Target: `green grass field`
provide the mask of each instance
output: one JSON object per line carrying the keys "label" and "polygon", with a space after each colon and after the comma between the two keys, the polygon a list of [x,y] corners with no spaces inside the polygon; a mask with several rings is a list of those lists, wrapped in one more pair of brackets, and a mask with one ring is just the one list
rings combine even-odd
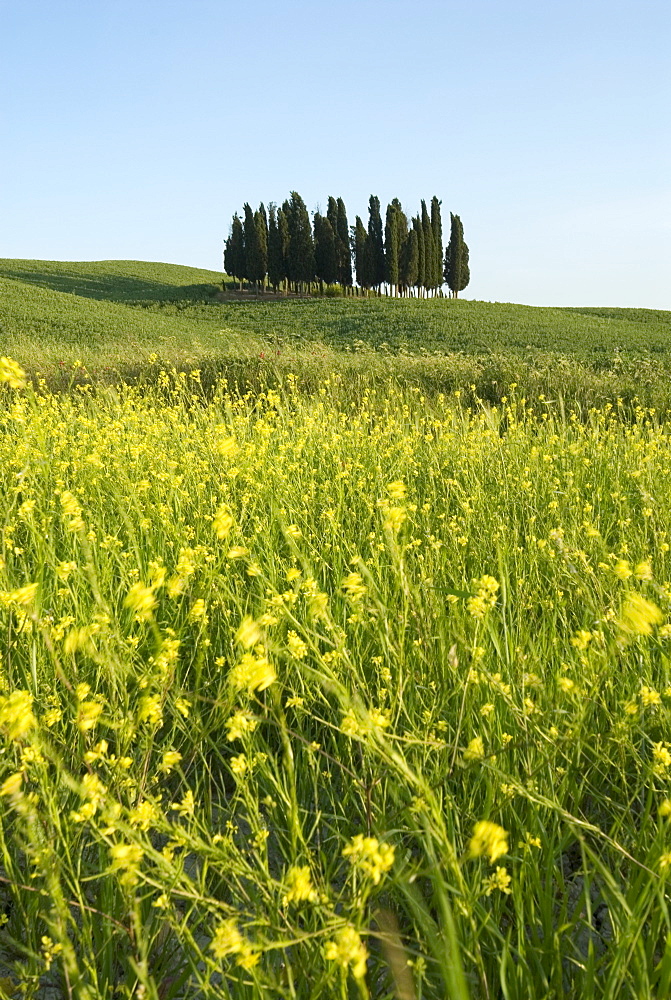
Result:
{"label": "green grass field", "polygon": [[[160,265],[62,265],[16,261],[3,263],[0,362],[0,624],[0,993],[1,997],[174,1000],[662,1000],[671,990],[671,419],[645,402],[668,382],[664,313],[607,315],[461,302],[219,302],[209,296],[216,275]],[[452,339],[437,356],[401,350],[401,328],[418,340],[424,309],[427,344]],[[476,353],[476,325],[489,319],[498,339],[495,355]],[[579,338],[584,322],[600,340],[609,364]],[[561,351],[551,337],[552,325],[564,331]]]}
{"label": "green grass field", "polygon": [[434,392],[474,385],[479,396],[498,402],[511,381],[528,387],[532,395],[562,396],[585,405],[635,397],[664,410],[671,400],[667,368],[671,357],[671,312],[644,310],[535,308],[509,304],[446,300],[332,299],[217,301],[221,274],[167,264],[132,262],[69,263],[4,260],[0,261],[0,350],[17,358],[29,371],[39,371],[58,383],[59,371],[79,361],[95,378],[136,378],[148,356],[156,354],[163,366],[201,367],[207,380],[226,373],[242,383],[257,384],[260,372],[266,381],[293,370],[311,386],[336,367],[350,378],[394,377]]}

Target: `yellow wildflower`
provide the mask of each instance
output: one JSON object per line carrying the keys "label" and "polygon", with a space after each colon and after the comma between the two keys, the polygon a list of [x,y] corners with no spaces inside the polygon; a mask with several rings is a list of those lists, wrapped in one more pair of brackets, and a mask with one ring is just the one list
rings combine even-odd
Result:
{"label": "yellow wildflower", "polygon": [[0,787],[0,796],[13,798],[18,796],[20,793],[24,778],[23,772],[19,771],[14,773],[7,778]]}
{"label": "yellow wildflower", "polygon": [[309,866],[294,866],[289,869],[285,878],[287,889],[282,901],[285,906],[291,903],[310,902],[317,902],[319,898],[319,894],[312,884],[310,870]]}
{"label": "yellow wildflower", "polygon": [[235,919],[231,918],[218,925],[209,946],[216,959],[221,959],[231,955],[237,956],[236,963],[241,967],[247,970],[251,969],[259,961],[259,953],[239,931]]}
{"label": "yellow wildflower", "polygon": [[25,372],[18,363],[7,357],[3,356],[0,359],[0,383],[6,383],[12,388],[19,389],[25,387]]}
{"label": "yellow wildflower", "polygon": [[655,690],[645,685],[641,687],[640,697],[642,705],[645,707],[657,706],[661,704],[661,695]]}
{"label": "yellow wildflower", "polygon": [[171,808],[182,815],[193,815],[195,809],[195,805],[193,792],[190,788],[179,803],[172,803]]}
{"label": "yellow wildflower", "polygon": [[250,694],[255,691],[262,691],[271,685],[278,678],[274,668],[265,655],[256,657],[250,652],[243,654],[240,661],[232,670],[230,676],[230,683],[237,690],[247,689]]}
{"label": "yellow wildflower", "polygon": [[159,694],[141,696],[137,716],[139,722],[147,722],[150,726],[159,727],[163,724],[162,705],[162,700]]}
{"label": "yellow wildflower", "polygon": [[230,762],[231,771],[237,776],[240,777],[244,775],[248,768],[248,760],[245,754],[243,753],[233,757]]}
{"label": "yellow wildflower", "polygon": [[482,759],[485,755],[484,744],[481,737],[476,737],[470,741],[467,747],[464,751],[463,758],[465,762]]}
{"label": "yellow wildflower", "polygon": [[483,575],[481,578],[473,580],[473,586],[476,592],[467,601],[467,610],[474,617],[478,619],[483,618],[489,609],[495,605],[500,584],[496,579],[488,575]]}
{"label": "yellow wildflower", "polygon": [[396,506],[388,508],[385,512],[385,518],[383,524],[383,528],[395,536],[399,531],[407,517],[407,512],[405,507]]}
{"label": "yellow wildflower", "polygon": [[109,849],[111,864],[109,869],[111,873],[119,871],[123,873],[120,880],[124,885],[136,885],[139,868],[144,854],[142,847],[136,844],[119,843],[112,845]]}
{"label": "yellow wildflower", "polygon": [[33,583],[9,592],[8,599],[11,603],[24,607],[33,603],[38,587],[38,583]]}
{"label": "yellow wildflower", "polygon": [[142,582],[136,582],[130,589],[124,601],[124,606],[135,612],[138,618],[142,619],[146,619],[150,617],[153,610],[157,603],[153,588],[147,587]]}
{"label": "yellow wildflower", "polygon": [[228,730],[227,740],[232,741],[241,738],[244,734],[253,732],[256,728],[258,723],[256,719],[248,713],[243,711],[238,711],[225,721],[225,725]]}
{"label": "yellow wildflower", "polygon": [[392,500],[404,500],[405,498],[407,489],[405,483],[401,480],[397,480],[388,484],[387,491]]}
{"label": "yellow wildflower", "polygon": [[262,633],[256,621],[250,616],[245,616],[242,621],[236,633],[236,641],[242,645],[246,649],[253,647],[261,641],[262,637]]}
{"label": "yellow wildflower", "polygon": [[76,720],[76,724],[82,733],[88,732],[93,729],[103,711],[103,706],[99,701],[88,700],[79,703],[77,710]]}
{"label": "yellow wildflower", "polygon": [[37,722],[32,710],[32,696],[28,691],[16,690],[6,697],[0,695],[0,729],[9,740],[18,740],[25,736],[29,730],[35,727]]}
{"label": "yellow wildflower", "polygon": [[653,763],[653,773],[659,776],[665,775],[671,763],[671,748],[666,744],[662,742],[658,742],[653,745],[652,753]]}
{"label": "yellow wildflower", "polygon": [[662,623],[663,615],[657,605],[636,593],[630,593],[625,600],[620,617],[620,625],[623,631],[635,635],[652,635],[653,627]]}
{"label": "yellow wildflower", "polygon": [[182,758],[182,754],[175,750],[169,750],[164,752],[160,766],[160,770],[166,774],[170,773],[174,766],[176,766]]}
{"label": "yellow wildflower", "polygon": [[343,849],[342,856],[350,859],[350,863],[358,868],[371,878],[375,885],[379,884],[382,874],[388,871],[393,865],[395,850],[392,845],[381,843],[374,837],[365,837],[361,834],[357,834],[352,839],[350,844]]}
{"label": "yellow wildflower", "polygon": [[497,866],[495,873],[487,878],[484,884],[485,890],[485,894],[489,896],[493,891],[497,890],[507,894],[511,894],[511,878],[505,867]]}
{"label": "yellow wildflower", "polygon": [[469,856],[473,858],[487,855],[491,863],[495,862],[498,858],[508,853],[508,843],[506,831],[501,826],[486,820],[475,823],[472,837],[469,844]]}
{"label": "yellow wildflower", "polygon": [[220,959],[232,954],[240,952],[244,943],[244,939],[238,928],[235,920],[232,918],[218,925],[209,946],[215,958]]}
{"label": "yellow wildflower", "polygon": [[308,652],[308,646],[298,635],[294,630],[289,630],[287,637],[287,647],[290,655],[299,660],[304,659]]}
{"label": "yellow wildflower", "polygon": [[334,941],[327,942],[324,953],[326,960],[335,961],[344,968],[351,966],[354,979],[363,979],[366,973],[366,967],[368,952],[357,931],[352,926],[347,926],[337,933]]}
{"label": "yellow wildflower", "polygon": [[619,579],[625,581],[631,577],[632,571],[629,562],[624,559],[618,559],[613,566],[613,572]]}
{"label": "yellow wildflower", "polygon": [[634,569],[634,575],[636,579],[642,582],[650,582],[653,578],[651,562],[648,559],[637,564]]}
{"label": "yellow wildflower", "polygon": [[229,510],[225,506],[221,506],[217,511],[213,519],[213,526],[217,537],[221,540],[225,539],[229,534],[234,522],[234,520]]}

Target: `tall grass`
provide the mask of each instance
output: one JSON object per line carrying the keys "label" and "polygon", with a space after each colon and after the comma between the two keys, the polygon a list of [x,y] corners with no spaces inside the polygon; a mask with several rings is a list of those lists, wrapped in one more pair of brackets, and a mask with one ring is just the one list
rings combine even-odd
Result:
{"label": "tall grass", "polygon": [[669,613],[671,607],[669,424],[642,406],[627,423],[610,404],[579,415],[557,402],[534,410],[512,389],[498,408],[457,393],[429,396],[394,382],[352,386],[337,374],[323,379],[308,396],[288,374],[280,386],[241,393],[222,380],[204,391],[199,372],[159,374],[152,385],[86,388],[67,394],[27,385],[5,361],[0,440],[0,480],[4,499],[0,607],[3,630],[0,779],[3,990],[33,996],[48,984],[71,996],[294,998],[651,998],[667,995],[671,978],[667,879],[671,864]]}

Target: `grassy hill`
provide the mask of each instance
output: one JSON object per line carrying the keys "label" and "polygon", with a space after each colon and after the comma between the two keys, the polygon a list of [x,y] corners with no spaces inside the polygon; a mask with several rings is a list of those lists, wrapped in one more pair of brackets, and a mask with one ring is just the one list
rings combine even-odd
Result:
{"label": "grassy hill", "polygon": [[254,378],[260,370],[298,368],[307,377],[314,372],[341,366],[354,375],[387,374],[444,389],[474,383],[485,396],[495,399],[512,380],[537,392],[583,394],[585,400],[642,393],[642,398],[655,401],[667,383],[671,367],[671,311],[601,308],[545,308],[464,300],[320,299],[221,298],[221,273],[170,264],[133,261],[63,262],[0,259],[0,353],[12,355],[28,369],[52,377],[78,361],[94,376],[116,374],[134,376],[155,353],[163,364],[233,370],[237,377]]}

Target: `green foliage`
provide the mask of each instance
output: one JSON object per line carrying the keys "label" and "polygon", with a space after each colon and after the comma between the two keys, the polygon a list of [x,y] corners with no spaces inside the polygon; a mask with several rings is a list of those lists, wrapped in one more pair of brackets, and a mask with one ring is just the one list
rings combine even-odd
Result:
{"label": "green foliage", "polygon": [[245,253],[246,270],[245,277],[259,287],[265,278],[267,269],[267,223],[265,217],[265,211],[253,213],[247,202],[244,207],[244,227]]}
{"label": "green foliage", "polygon": [[259,259],[259,271],[261,275],[260,281],[265,281],[268,267],[268,240],[269,236],[268,225],[268,221],[265,207],[262,202],[254,216]]}
{"label": "green foliage", "polygon": [[[257,385],[258,372],[298,370],[311,386],[325,366],[347,372],[355,381],[365,372],[377,379],[394,375],[408,385],[419,384],[436,393],[474,384],[482,397],[496,403],[514,381],[529,395],[572,400],[586,407],[622,398],[627,405],[635,396],[664,410],[671,396],[671,313],[651,310],[559,309],[448,299],[335,298],[327,300],[237,301],[226,296],[219,302],[222,274],[172,265],[128,261],[83,263],[0,260],[0,354],[13,356],[32,371],[40,371],[55,384],[69,384],[75,362],[82,364],[76,379],[136,379],[148,355],[157,353],[168,366],[200,367]],[[365,227],[355,227],[364,240]]]}
{"label": "green foliage", "polygon": [[418,281],[419,265],[419,248],[417,231],[414,225],[406,235],[402,248],[401,269],[401,281],[403,288],[407,290],[417,285]]}
{"label": "green foliage", "polygon": [[446,250],[444,276],[454,296],[458,298],[458,293],[466,287],[470,280],[469,257],[469,250],[463,238],[463,227],[459,216],[451,213],[451,230],[450,241]]}
{"label": "green foliage", "polygon": [[244,232],[242,223],[236,212],[233,218],[232,224],[231,233],[226,245],[224,267],[227,272],[234,277],[238,278],[242,287],[243,280],[246,273],[246,260],[244,236]]}
{"label": "green foliage", "polygon": [[268,280],[276,291],[287,276],[286,271],[284,249],[282,243],[282,239],[278,223],[276,206],[272,203],[269,207],[268,257]]}
{"label": "green foliage", "polygon": [[404,225],[405,218],[399,200],[395,198],[387,208],[385,230],[385,262],[386,266],[385,279],[393,288],[397,292],[400,281],[401,252],[405,236]]}
{"label": "green foliage", "polygon": [[421,202],[421,225],[423,237],[424,255],[424,275],[423,284],[426,291],[434,289],[437,284],[435,269],[436,265],[436,249],[434,239],[434,234],[426,203],[423,199]]}
{"label": "green foliage", "polygon": [[434,288],[440,288],[444,281],[443,270],[444,261],[443,254],[442,220],[441,217],[441,202],[435,195],[431,202],[431,224],[434,247]]}
{"label": "green foliage", "polygon": [[329,285],[334,283],[338,278],[338,265],[335,233],[328,218],[316,213],[314,217],[314,246],[315,272],[317,279]]}
{"label": "green foliage", "polygon": [[418,216],[412,219],[413,228],[417,234],[418,256],[418,261],[416,285],[418,291],[425,287],[427,271],[427,264],[425,238],[424,230],[422,225],[421,218]]}
{"label": "green foliage", "polygon": [[355,225],[353,228],[352,241],[353,245],[356,277],[357,282],[362,288],[367,289],[371,287],[372,283],[372,275],[370,265],[370,255],[367,250],[368,238],[367,232],[360,217],[357,214]]}
{"label": "green foliage", "polygon": [[314,245],[309,215],[303,199],[297,192],[292,192],[289,202],[285,202],[283,208],[287,216],[289,237],[288,258],[288,276],[293,281],[303,284],[313,282],[315,274]]}
{"label": "green foliage", "polygon": [[337,234],[338,241],[337,245],[338,259],[338,279],[342,286],[348,287],[352,285],[352,258],[350,244],[349,225],[345,205],[343,199],[339,197],[337,201],[337,224],[334,230]]}
{"label": "green foliage", "polygon": [[380,211],[380,202],[378,197],[371,195],[369,201],[368,239],[366,243],[367,267],[368,275],[371,286],[379,289],[385,280],[385,260],[383,226]]}

